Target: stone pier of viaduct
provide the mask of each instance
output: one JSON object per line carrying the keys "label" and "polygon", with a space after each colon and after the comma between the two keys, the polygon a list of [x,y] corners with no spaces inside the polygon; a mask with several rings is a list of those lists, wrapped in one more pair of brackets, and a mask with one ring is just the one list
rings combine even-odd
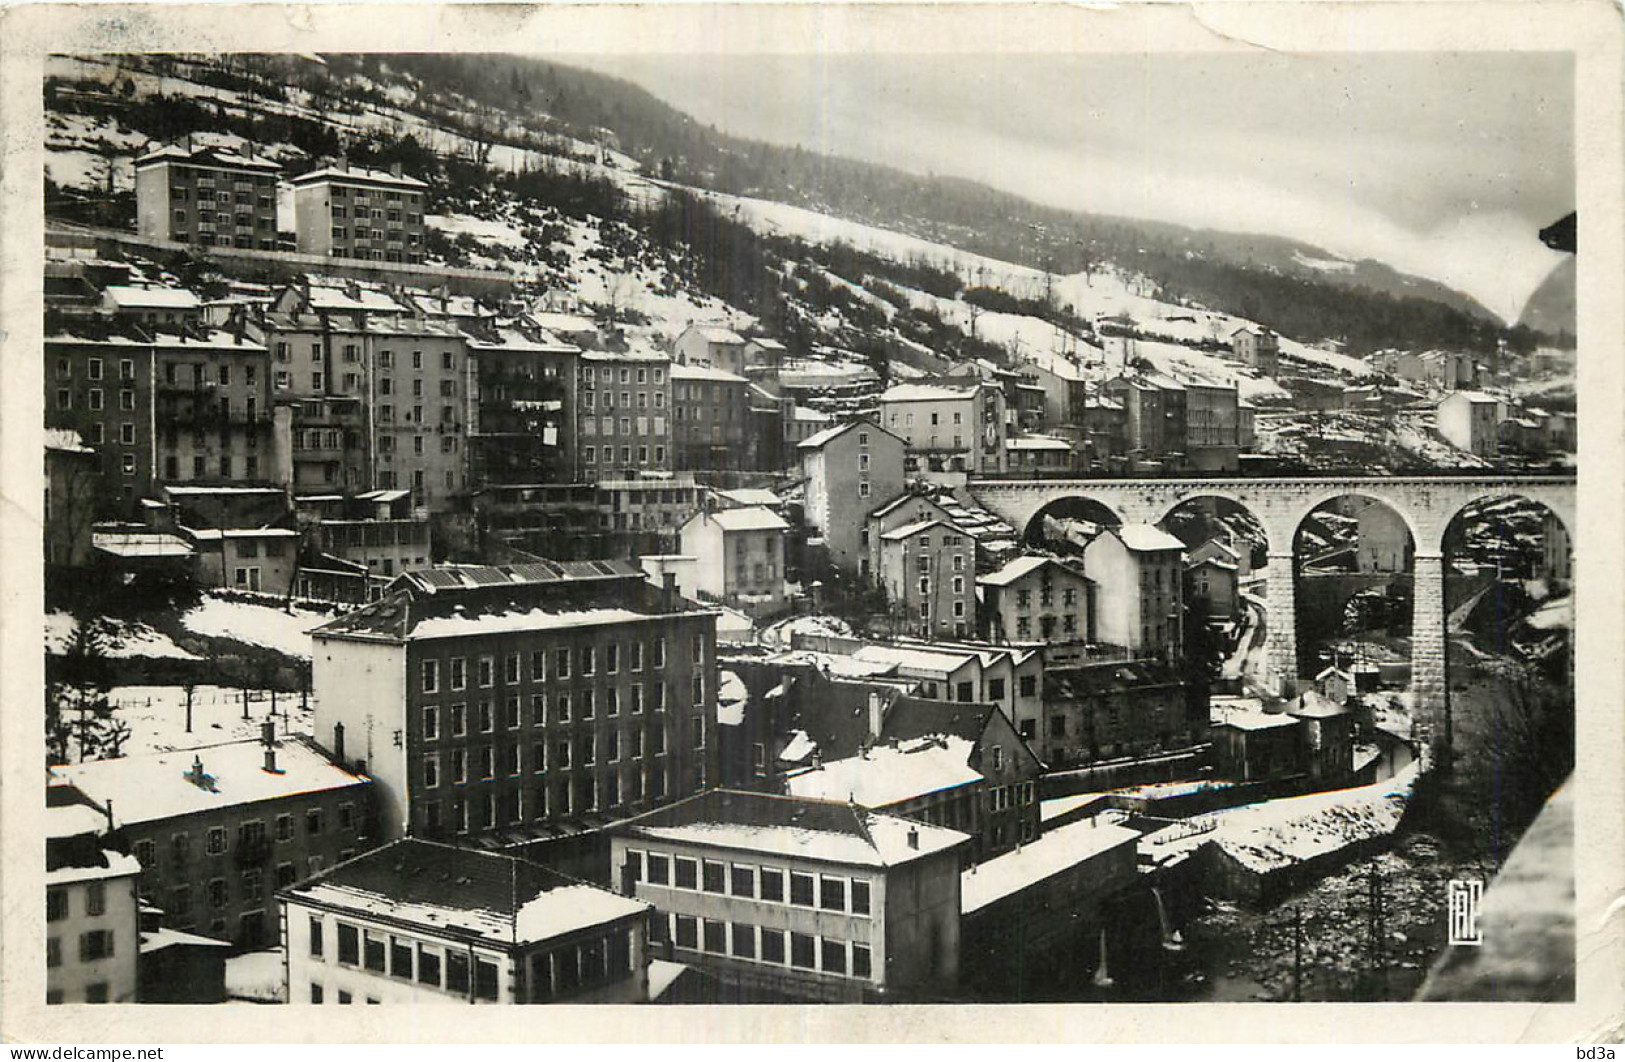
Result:
{"label": "stone pier of viaduct", "polygon": [[1250,512],[1262,528],[1269,557],[1267,577],[1267,651],[1272,675],[1283,690],[1290,690],[1298,680],[1295,566],[1292,550],[1298,528],[1310,512],[1329,501],[1349,495],[1386,504],[1405,521],[1414,542],[1414,603],[1411,674],[1423,729],[1430,731],[1445,705],[1448,690],[1443,540],[1454,518],[1473,503],[1520,497],[1546,506],[1572,534],[1576,515],[1576,480],[1572,474],[1465,474],[1412,476],[1350,475],[1346,476],[1038,479],[972,479],[966,489],[978,502],[1024,535],[1049,507],[1074,498],[1098,502],[1124,523],[1161,523],[1179,504],[1203,498],[1225,498]]}

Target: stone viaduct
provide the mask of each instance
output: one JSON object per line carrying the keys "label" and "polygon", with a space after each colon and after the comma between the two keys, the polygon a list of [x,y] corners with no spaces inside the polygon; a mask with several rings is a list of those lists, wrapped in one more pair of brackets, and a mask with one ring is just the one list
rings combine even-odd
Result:
{"label": "stone viaduct", "polygon": [[1415,545],[1412,680],[1424,728],[1443,710],[1448,693],[1444,577],[1444,536],[1453,519],[1474,502],[1518,497],[1542,504],[1560,520],[1573,541],[1577,507],[1575,476],[1571,474],[1461,474],[1409,476],[1343,475],[1236,477],[1053,479],[971,479],[966,489],[979,503],[1024,534],[1047,507],[1066,499],[1089,499],[1105,507],[1126,523],[1161,523],[1179,504],[1199,498],[1225,498],[1247,509],[1263,528],[1269,558],[1267,584],[1267,651],[1271,673],[1284,690],[1298,681],[1295,566],[1291,552],[1299,525],[1310,512],[1328,501],[1349,495],[1376,500],[1390,507],[1406,523]]}

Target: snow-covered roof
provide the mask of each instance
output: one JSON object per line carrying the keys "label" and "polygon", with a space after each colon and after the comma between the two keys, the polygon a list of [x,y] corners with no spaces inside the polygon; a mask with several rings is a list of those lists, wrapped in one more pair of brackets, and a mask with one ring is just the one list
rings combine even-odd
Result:
{"label": "snow-covered roof", "polygon": [[165,927],[152,930],[145,930],[140,933],[139,952],[144,955],[177,946],[222,948],[229,949],[234,946],[231,942],[214,939]]}
{"label": "snow-covered roof", "polygon": [[754,337],[749,342],[765,350],[788,350],[785,344],[776,339],[768,337]]}
{"label": "snow-covered roof", "polygon": [[[281,738],[276,749],[278,773],[264,771],[265,745],[256,739],[153,754],[85,762],[51,768],[55,776],[104,806],[111,800],[114,819],[123,826],[322,791],[370,784],[370,779],[337,766],[304,738]],[[203,770],[202,785],[188,779],[199,761]]]}
{"label": "snow-covered roof", "polygon": [[180,288],[165,288],[124,285],[111,285],[103,290],[107,298],[117,307],[133,309],[199,309],[201,304],[197,296],[189,290]]}
{"label": "snow-covered roof", "polygon": [[108,831],[108,822],[105,814],[97,809],[81,803],[47,806],[45,815],[46,839],[61,839],[93,834],[99,836]]}
{"label": "snow-covered roof", "polygon": [[708,366],[682,363],[672,364],[670,375],[673,382],[681,380],[744,384],[748,382],[745,378],[726,371]]}
{"label": "snow-covered roof", "polygon": [[526,946],[649,912],[649,904],[574,879],[537,864],[505,854],[456,847],[415,839],[403,839],[342,863],[284,892],[292,902],[308,901],[338,908],[363,921],[371,918],[410,925],[422,932],[512,946]]}
{"label": "snow-covered roof", "polygon": [[1238,564],[1232,561],[1227,561],[1211,555],[1187,564],[1187,568],[1193,570],[1197,568],[1208,567],[1234,572],[1239,570]]}
{"label": "snow-covered roof", "polygon": [[798,448],[809,449],[818,449],[853,428],[861,428],[882,432],[901,442],[901,438],[867,419],[859,418],[822,429],[798,443]]}
{"label": "snow-covered roof", "polygon": [[1046,831],[1034,841],[963,871],[961,875],[961,915],[967,915],[1121,846],[1137,844],[1141,833],[1122,825],[1103,821],[1097,816]]}
{"label": "snow-covered roof", "polygon": [[[411,630],[411,637],[418,640],[509,633],[529,632],[617,625],[650,619],[649,615],[622,608],[605,607],[553,611],[536,608],[483,615],[434,617],[423,619]],[[315,634],[320,634],[324,628],[318,628]]]}
{"label": "snow-covered roof", "polygon": [[1296,702],[1287,702],[1287,713],[1295,717],[1304,718],[1323,718],[1339,716],[1347,714],[1348,710],[1345,706],[1337,703],[1314,689],[1309,689],[1300,694]]}
{"label": "snow-covered roof", "polygon": [[113,556],[132,558],[139,557],[180,557],[193,555],[194,551],[191,545],[175,535],[157,532],[98,532],[92,534],[92,548]]}
{"label": "snow-covered roof", "polygon": [[955,734],[921,738],[892,745],[877,745],[864,754],[834,761],[785,779],[790,796],[829,800],[850,800],[863,807],[880,808],[983,780],[981,773],[968,763],[976,745]]}
{"label": "snow-covered roof", "polygon": [[1053,451],[1071,452],[1072,446],[1067,440],[1051,436],[1037,435],[1013,436],[1006,440],[1006,448],[1012,450]]}
{"label": "snow-covered roof", "polygon": [[1176,537],[1150,524],[1125,524],[1111,532],[1129,549],[1138,552],[1152,552],[1168,550],[1184,550],[1184,544]]}
{"label": "snow-covered roof", "polygon": [[779,755],[779,759],[788,763],[798,763],[805,760],[818,750],[818,744],[809,736],[805,730],[795,729],[790,732],[789,740]]}
{"label": "snow-covered roof", "polygon": [[552,331],[568,334],[596,333],[597,325],[591,318],[580,315],[553,311],[534,311],[528,314],[529,318],[542,328]]}
{"label": "snow-covered roof", "polygon": [[702,514],[702,518],[714,522],[727,532],[788,530],[789,526],[785,520],[770,509],[758,506],[744,507],[743,508],[720,510],[708,514]]}
{"label": "snow-covered roof", "polygon": [[139,167],[167,162],[185,163],[190,165],[249,170],[267,173],[280,173],[280,165],[265,158],[248,156],[216,146],[201,146],[192,150],[176,144],[165,144],[136,158],[135,165]]}
{"label": "snow-covered roof", "polygon": [[792,407],[791,417],[793,421],[809,423],[826,423],[834,420],[831,415],[800,405],[796,405]]}
{"label": "snow-covered roof", "polygon": [[1484,392],[1464,390],[1457,390],[1440,400],[1440,404],[1453,401],[1465,401],[1475,405],[1489,404],[1498,405],[1501,400]]}
{"label": "snow-covered roof", "polygon": [[965,400],[974,396],[981,386],[978,381],[968,384],[959,386],[937,383],[910,383],[896,384],[882,393],[879,400],[883,403],[921,401]]}
{"label": "snow-covered roof", "polygon": [[1213,726],[1228,726],[1239,730],[1254,731],[1290,727],[1297,724],[1297,720],[1283,712],[1277,713],[1264,712],[1260,702],[1248,698],[1222,703],[1216,700],[1210,703],[1210,715]]}
{"label": "snow-covered roof", "polygon": [[971,839],[963,833],[868,810],[846,801],[828,801],[741,791],[713,789],[607,828],[610,834],[856,866],[881,867],[897,866],[957,847]]}
{"label": "snow-covered roof", "polygon": [[746,342],[744,338],[728,328],[716,325],[697,325],[690,326],[690,330],[698,334],[708,343],[715,343],[737,345],[741,345]]}
{"label": "snow-covered roof", "polygon": [[955,524],[935,518],[925,518],[885,533],[880,537],[884,540],[898,541],[911,537],[935,526],[940,526],[948,531],[960,534],[969,534]]}
{"label": "snow-covered roof", "polygon": [[290,183],[297,185],[328,181],[343,183],[362,183],[410,189],[424,189],[428,187],[426,183],[416,178],[402,175],[398,176],[387,170],[379,170],[351,165],[342,168],[329,166],[310,171],[290,179]]}
{"label": "snow-covered roof", "polygon": [[51,451],[75,453],[95,453],[94,449],[83,444],[80,434],[73,429],[47,428],[44,433],[44,441],[45,449]]}
{"label": "snow-covered roof", "polygon": [[1015,557],[997,570],[977,578],[978,585],[1005,586],[1049,564],[1066,567],[1053,558],[1044,556],[1029,556]]}
{"label": "snow-covered roof", "polygon": [[182,527],[181,529],[197,541],[219,541],[226,539],[298,538],[300,533],[294,529],[269,527],[255,528],[230,528],[218,529],[214,528],[196,529]]}
{"label": "snow-covered roof", "polygon": [[736,726],[743,724],[745,709],[749,700],[749,694],[744,682],[735,671],[722,668],[718,674],[717,701],[717,716],[719,725]]}
{"label": "snow-covered roof", "polygon": [[91,865],[68,865],[46,871],[44,884],[48,887],[133,876],[141,873],[142,867],[138,860],[133,856],[102,848],[97,862]]}
{"label": "snow-covered roof", "polygon": [[866,645],[850,655],[862,663],[888,664],[907,669],[937,674],[952,674],[974,659],[974,654],[967,652],[955,652],[950,650],[917,648],[888,645]]}
{"label": "snow-covered roof", "polygon": [[764,488],[737,488],[716,490],[718,495],[742,506],[753,507],[771,507],[780,504],[780,499],[772,491]]}

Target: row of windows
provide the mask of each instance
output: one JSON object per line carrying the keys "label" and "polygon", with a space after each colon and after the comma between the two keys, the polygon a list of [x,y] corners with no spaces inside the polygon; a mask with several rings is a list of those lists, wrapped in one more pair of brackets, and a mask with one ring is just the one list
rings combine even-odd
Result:
{"label": "row of windows", "polygon": [[[523,699],[517,694],[504,697],[500,718],[501,728],[510,730],[593,721],[602,707],[604,719],[621,717],[623,706],[630,715],[665,713],[671,700],[668,696],[668,683],[655,681],[598,689],[559,690],[529,695],[529,713],[522,710]],[[426,742],[437,741],[444,735],[454,738],[468,736],[471,721],[478,733],[495,733],[499,720],[494,700],[475,701],[472,721],[466,704],[458,703],[445,706],[443,730],[441,705],[425,705],[422,710],[422,739]],[[704,675],[696,672],[690,679],[690,706],[701,709],[706,705]]]}
{"label": "row of windows", "polygon": [[[92,962],[115,956],[115,935],[112,930],[98,929],[79,934],[79,962]],[[48,937],[46,942],[47,948],[47,966],[51,968],[61,967],[63,961],[61,939],[57,937]]]}
{"label": "row of windows", "polygon": [[[104,380],[104,360],[100,357],[89,357],[86,362],[87,378],[93,381]],[[130,381],[135,380],[135,362],[131,359],[119,359],[119,380]],[[57,360],[57,379],[72,379],[72,360],[64,357]]]}
{"label": "row of windows", "polygon": [[[265,821],[256,819],[242,822],[238,826],[236,848],[240,853],[250,853],[268,843]],[[192,856],[191,834],[187,831],[175,831],[169,838],[170,862],[177,867],[186,867]],[[204,851],[205,856],[225,855],[228,850],[228,832],[226,827],[212,827],[205,832]],[[308,808],[304,815],[306,836],[320,836],[327,832],[327,813],[325,808]],[[295,835],[295,815],[285,812],[274,819],[274,837],[276,844],[292,841]],[[155,841],[150,838],[135,841],[134,854],[144,868],[157,866]],[[336,830],[343,832],[355,831],[358,823],[353,802],[338,804]]]}
{"label": "row of windows", "polygon": [[[427,694],[439,693],[443,671],[449,691],[465,690],[471,677],[479,688],[492,688],[500,680],[504,685],[595,676],[601,669],[603,674],[619,674],[623,664],[628,672],[641,672],[645,665],[645,643],[639,639],[623,644],[618,642],[530,651],[528,655],[528,678],[524,670],[527,653],[509,652],[501,655],[499,671],[497,654],[475,656],[471,676],[466,657],[426,658],[420,662],[421,692]],[[664,636],[657,636],[648,643],[648,664],[651,669],[662,669],[666,663],[666,645]],[[691,661],[703,665],[705,658],[705,638],[697,634],[691,641]]]}
{"label": "row of windows", "polygon": [[[632,383],[634,376],[637,384],[651,382],[658,385],[665,381],[665,368],[660,366],[650,367],[639,366],[635,370],[629,367],[622,367],[618,369],[618,381],[622,384]],[[617,370],[606,365],[599,369],[597,378],[604,382],[614,382],[617,377]],[[584,365],[581,370],[581,381],[590,387],[594,378],[593,366]]]}
{"label": "row of windows", "polygon": [[[594,446],[588,445],[582,448],[582,458],[584,463],[589,464],[599,463],[600,450]],[[636,464],[645,465],[650,462],[651,448],[647,445],[638,445],[636,449]],[[628,466],[634,463],[634,448],[630,446],[621,446],[619,466]],[[665,464],[667,448],[663,445],[655,445],[652,449],[653,463],[658,466]],[[615,464],[615,447],[606,445],[601,448],[601,459],[603,464]]]}
{"label": "row of windows", "polygon": [[334,184],[330,188],[332,199],[352,199],[357,202],[364,202],[370,199],[386,199],[390,202],[404,202],[410,206],[418,206],[421,201],[421,193],[404,193],[397,191],[389,191]]}
{"label": "row of windows", "polygon": [[867,879],[790,870],[780,867],[736,863],[628,849],[624,869],[632,881],[654,885],[863,916],[871,914],[871,884]]}
{"label": "row of windows", "polygon": [[[62,887],[47,890],[47,921],[61,921],[71,916],[71,891]],[[93,917],[103,915],[106,911],[106,883],[98,880],[87,883],[84,893],[85,897],[85,915]]]}
{"label": "row of windows", "polygon": [[[603,764],[615,764],[623,761],[640,762],[647,756],[666,756],[668,745],[667,731],[661,727],[652,730],[652,751],[646,751],[645,731],[639,728],[627,731],[611,730],[605,734],[601,749],[596,733],[533,742],[528,762],[522,762],[521,745],[517,743],[489,744],[472,748],[472,763],[469,748],[455,748],[444,754],[448,781],[452,784],[489,780],[499,776],[517,777],[527,768],[530,773],[542,773],[550,769],[559,771],[596,766],[600,750]],[[421,771],[424,788],[436,788],[442,781],[442,755],[437,753],[423,756]],[[690,726],[694,749],[703,749],[705,744],[705,719],[697,715]]]}
{"label": "row of windows", "polygon": [[861,980],[871,980],[873,976],[871,950],[867,944],[736,922],[725,922],[679,914],[657,915],[654,924],[657,931],[664,930],[676,947],[751,961]]}
{"label": "row of windows", "polygon": [[616,419],[609,416],[600,417],[584,416],[580,422],[581,435],[586,436],[621,436],[663,436],[669,434],[664,416],[646,417],[641,415],[636,417],[623,416],[619,417],[619,432],[616,431],[617,425]]}
{"label": "row of windows", "polygon": [[[366,929],[338,920],[334,935],[334,958],[337,965],[364,969],[406,981],[490,1001],[499,999],[499,969],[496,963],[476,955],[471,961],[469,951],[451,948],[442,949]],[[325,962],[328,951],[325,919],[313,915],[309,917],[308,954],[314,960]],[[321,986],[313,982],[311,1003],[322,1002]]]}
{"label": "row of windows", "polygon": [[[645,391],[631,392],[623,390],[620,394],[619,409],[634,409],[633,397],[635,393],[635,409],[649,409],[651,401],[651,392]],[[589,410],[594,409],[598,392],[589,390],[582,392],[582,407]],[[612,411],[616,406],[613,391],[604,391],[601,406],[606,411]],[[653,393],[652,404],[655,409],[665,408],[665,391],[657,391]]]}
{"label": "row of windows", "polygon": [[265,174],[246,174],[227,169],[171,164],[169,171],[171,180],[179,179],[183,181],[195,179],[200,186],[211,186],[217,179],[221,184],[235,183],[242,187],[256,186],[261,187],[275,186],[276,178]]}
{"label": "row of windows", "polygon": [[[659,801],[667,797],[667,772],[663,766],[651,766],[646,769],[592,773],[580,772],[528,787],[496,786],[446,802],[444,819],[440,801],[419,800],[419,821],[426,835],[433,836],[447,830],[462,834],[500,827],[618,808],[649,799]],[[703,787],[703,768],[695,764],[691,790]]]}

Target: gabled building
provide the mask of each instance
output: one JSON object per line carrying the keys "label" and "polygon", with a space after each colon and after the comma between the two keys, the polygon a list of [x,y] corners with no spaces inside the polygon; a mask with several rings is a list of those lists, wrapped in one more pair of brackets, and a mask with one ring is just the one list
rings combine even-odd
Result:
{"label": "gabled building", "polygon": [[870,512],[864,521],[860,544],[867,556],[866,561],[861,562],[860,572],[876,583],[880,583],[881,544],[886,533],[926,520],[937,520],[947,523],[955,523],[956,516],[934,496],[910,490],[896,494],[891,499]]}
{"label": "gabled building", "polygon": [[1116,377],[1102,385],[1103,397],[1120,404],[1124,412],[1123,423],[1125,447],[1136,459],[1154,462],[1183,459],[1187,437],[1187,391],[1183,385],[1167,377],[1155,374]]}
{"label": "gabled building", "polygon": [[910,470],[977,474],[1003,472],[1007,469],[1005,398],[999,387],[978,381],[945,380],[937,382],[896,384],[880,395],[881,424],[905,440],[907,465]]}
{"label": "gabled building", "polygon": [[866,515],[878,504],[896,497],[903,489],[905,443],[900,437],[864,418],[820,431],[797,444],[805,485],[805,512],[808,525],[819,530],[833,565],[844,571],[867,576],[873,559],[867,556],[864,540]]}
{"label": "gabled building", "polygon": [[326,623],[312,631],[316,738],[341,764],[365,764],[377,787],[381,837],[457,838],[490,846],[580,833],[611,817],[639,811],[695,791],[716,775],[715,614],[647,583],[642,569],[622,561],[579,561],[500,566],[446,566],[400,575],[379,601]]}
{"label": "gabled building", "polygon": [[139,905],[136,882],[143,869],[137,858],[123,853],[107,838],[108,820],[104,812],[72,799],[71,790],[62,790],[62,802],[50,801],[45,811],[45,958],[47,1003],[130,1003],[138,1001]]}
{"label": "gabled building", "polygon": [[1440,434],[1453,445],[1477,457],[1494,458],[1498,452],[1498,400],[1492,396],[1473,391],[1455,390],[1439,402],[1436,411],[1436,427]]}
{"label": "gabled building", "polygon": [[1240,609],[1238,570],[1236,564],[1215,555],[1210,555],[1188,563],[1185,569],[1187,584],[1185,592],[1193,607],[1205,602],[1205,616],[1210,621],[1229,621],[1236,618]]}
{"label": "gabled building", "polygon": [[164,927],[185,931],[198,930],[248,951],[275,943],[278,913],[273,891],[366,850],[377,843],[370,778],[333,762],[306,739],[268,737],[252,740],[52,767],[56,781],[74,786],[113,820],[120,841],[140,864],[140,892],[144,901],[162,910]]}
{"label": "gabled building", "polygon": [[1040,643],[1046,644],[1090,642],[1090,582],[1080,570],[1053,557],[1025,556],[1014,559],[993,572],[978,577],[976,583],[982,595],[980,614],[983,636],[995,642]]}
{"label": "gabled building", "polygon": [[1126,648],[1137,654],[1176,657],[1182,653],[1183,625],[1183,542],[1152,525],[1127,525],[1102,531],[1084,549],[1084,568],[1094,585],[1092,630],[1097,641]]}
{"label": "gabled building", "polygon": [[785,540],[790,526],[776,513],[761,506],[698,512],[681,526],[680,547],[682,554],[697,558],[695,585],[701,593],[753,616],[770,615],[782,609],[786,602],[785,573]]}
{"label": "gabled building", "polygon": [[726,326],[715,324],[691,324],[675,340],[672,350],[677,360],[691,365],[709,367],[732,375],[744,377],[747,365],[747,340]]}
{"label": "gabled building", "polygon": [[908,632],[923,637],[943,636],[965,638],[975,630],[975,541],[957,526],[933,519],[906,525],[882,534],[880,545],[879,582],[887,596],[890,607]]}
{"label": "gabled building", "polygon": [[1273,378],[1279,374],[1279,337],[1271,329],[1249,325],[1238,328],[1231,333],[1230,340],[1232,354],[1236,359],[1254,370],[1259,377]]}
{"label": "gabled building", "polygon": [[847,802],[808,800],[729,790],[713,790],[610,827],[612,873],[618,891],[654,905],[653,936],[669,945],[672,958],[697,965],[736,998],[760,1002],[847,1001],[913,998],[951,984],[958,978],[960,854],[971,838],[961,832],[872,812]]}

